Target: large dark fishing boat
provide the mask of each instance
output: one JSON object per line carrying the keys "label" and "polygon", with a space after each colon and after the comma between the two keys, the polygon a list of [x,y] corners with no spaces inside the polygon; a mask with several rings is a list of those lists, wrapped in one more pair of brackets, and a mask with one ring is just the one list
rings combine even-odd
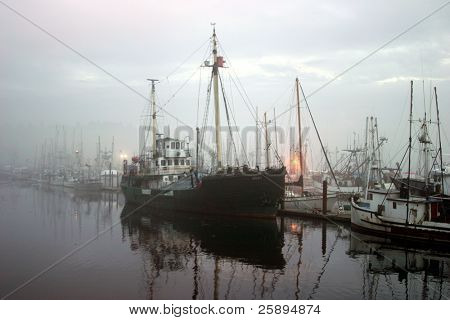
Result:
{"label": "large dark fishing boat", "polygon": [[[248,164],[233,166],[224,166],[222,160],[222,149],[220,128],[219,91],[219,68],[223,67],[224,62],[223,57],[218,56],[216,34],[214,29],[212,40],[212,55],[213,65],[206,61],[204,67],[212,67],[210,86],[213,85],[215,120],[215,144],[214,165],[208,170],[204,170],[199,162],[199,154],[202,143],[200,136],[200,129],[197,128],[196,158],[194,165],[189,146],[189,141],[167,137],[157,132],[156,117],[155,88],[155,80],[151,80],[151,124],[149,132],[151,138],[151,151],[141,153],[140,157],[133,157],[131,165],[124,161],[124,174],[122,180],[121,187],[126,199],[127,203],[133,203],[151,208],[219,215],[251,216],[258,217],[271,217],[275,215],[284,195],[286,169],[282,165],[278,168],[250,169]],[[226,116],[229,121],[227,105],[225,101]]]}

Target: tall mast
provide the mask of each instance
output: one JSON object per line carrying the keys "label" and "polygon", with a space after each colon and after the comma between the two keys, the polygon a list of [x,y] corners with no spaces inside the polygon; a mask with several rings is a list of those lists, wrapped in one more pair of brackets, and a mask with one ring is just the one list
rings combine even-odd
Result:
{"label": "tall mast", "polygon": [[[365,160],[364,158],[365,162],[367,160],[369,156],[368,149],[368,125],[369,117],[366,117],[365,132],[365,142],[364,146]],[[367,170],[369,170],[368,168]]]}
{"label": "tall mast", "polygon": [[114,135],[112,138],[111,153],[110,164],[113,165],[114,163]]}
{"label": "tall mast", "polygon": [[275,149],[277,153],[278,151],[278,142],[277,131],[276,116],[276,112],[274,107],[274,121],[275,137]]}
{"label": "tall mast", "polygon": [[101,145],[100,136],[98,136],[98,143],[97,160],[97,170],[100,171],[101,169]]}
{"label": "tall mast", "polygon": [[151,114],[152,120],[151,124],[152,132],[152,158],[156,158],[156,149],[157,151],[156,144],[157,127],[156,114],[156,108],[155,87],[155,83],[159,80],[153,79],[146,79],[151,82]]}
{"label": "tall mast", "polygon": [[267,120],[267,116],[265,111],[264,115],[265,133],[266,151],[266,167],[269,168],[270,166],[269,148],[269,140],[268,133]]}
{"label": "tall mast", "polygon": [[439,111],[438,104],[438,99],[437,94],[436,87],[434,87],[435,98],[436,104],[437,118],[438,132],[439,144],[440,164],[441,185],[442,194],[444,194],[444,182],[443,169],[442,150],[441,140],[440,123]]}
{"label": "tall mast", "polygon": [[259,120],[258,115],[258,108],[256,105],[256,114],[255,133],[256,144],[255,161],[255,167],[260,167],[260,139],[258,123]]}
{"label": "tall mast", "polygon": [[63,165],[65,169],[67,166],[67,152],[66,137],[66,133],[64,125],[63,128]]}
{"label": "tall mast", "polygon": [[79,170],[81,170],[81,167],[83,161],[84,163],[84,158],[83,141],[83,132],[81,127],[80,132],[80,149],[79,166]]}
{"label": "tall mast", "polygon": [[370,127],[369,124],[369,119],[367,116],[366,121],[366,134],[367,148],[371,148],[373,150],[366,150],[368,159],[367,157],[368,162],[367,166],[367,170],[365,192],[365,198],[367,199],[368,195],[368,191],[371,187],[370,180],[371,182],[372,174],[372,169],[374,157],[374,154],[373,135],[371,140],[369,142],[369,133],[373,133],[373,117],[370,117]]}
{"label": "tall mast", "polygon": [[303,194],[303,173],[304,175],[303,169],[304,171],[303,165],[302,146],[301,125],[300,104],[299,83],[299,81],[297,77],[296,79],[296,89],[297,109],[297,114],[298,128],[299,148],[299,157],[300,171],[300,175],[299,180],[301,184],[301,194]]}
{"label": "tall mast", "polygon": [[199,165],[199,151],[200,135],[200,131],[199,127],[196,127],[196,170],[198,173]]}
{"label": "tall mast", "polygon": [[412,138],[412,119],[413,99],[413,81],[411,81],[410,98],[410,114],[409,123],[410,121],[409,128],[409,140],[408,163],[408,167],[407,188],[408,186],[407,195],[407,200],[406,211],[407,209],[406,216],[406,224],[408,224],[409,216],[409,209],[410,189],[410,180],[411,162],[411,158]]}
{"label": "tall mast", "polygon": [[218,74],[219,66],[217,52],[217,40],[215,30],[215,24],[213,24],[213,38],[212,36],[213,44],[213,62],[214,60],[213,68],[213,77],[214,95],[215,117],[215,122],[216,144],[216,149],[217,169],[220,169],[222,166],[222,149],[220,129],[220,121],[219,98],[219,86],[218,81],[219,83]]}
{"label": "tall mast", "polygon": [[384,189],[384,185],[382,183],[382,177],[381,158],[381,149],[379,137],[378,126],[377,121],[377,117],[375,117],[375,121],[376,139],[376,148],[378,149],[377,162],[377,176],[378,182],[379,182],[382,189]]}

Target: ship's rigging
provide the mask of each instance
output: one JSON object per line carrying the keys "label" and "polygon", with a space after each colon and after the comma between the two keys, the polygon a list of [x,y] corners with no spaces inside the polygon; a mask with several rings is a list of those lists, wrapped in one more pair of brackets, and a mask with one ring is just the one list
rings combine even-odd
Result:
{"label": "ship's rigging", "polygon": [[[154,92],[155,81],[152,81],[151,94],[149,101],[149,111],[144,118],[144,126],[150,128],[146,132],[144,147],[138,152],[141,156],[148,157],[150,149],[155,153],[154,147],[149,147],[156,144],[156,136],[161,134],[156,127],[156,120],[169,104],[195,75],[199,72],[199,85],[197,103],[197,120],[196,126],[199,130],[196,152],[196,166],[200,170],[207,172],[222,170],[229,167],[251,166],[252,162],[249,158],[245,145],[238,131],[232,128],[238,128],[235,113],[230,105],[228,96],[225,91],[225,82],[218,69],[224,68],[231,69],[223,65],[230,60],[224,60],[224,56],[218,55],[218,49],[223,50],[218,39],[213,25],[213,35],[209,39],[209,46],[205,49],[213,53],[204,57],[202,65],[196,68],[194,72],[170,96],[164,104],[156,103],[156,96]],[[234,70],[234,77],[230,71],[227,75],[236,88],[249,112],[256,124],[257,135],[263,134],[265,129],[257,118],[256,111]],[[200,85],[202,78],[202,72],[203,68],[212,68],[206,92],[206,98],[200,129],[199,127],[201,92]],[[223,153],[221,118],[219,92],[222,96],[223,106],[225,111],[228,141],[226,145],[226,160]],[[207,136],[210,131],[208,125],[210,115],[211,93],[213,93],[214,117],[214,124],[215,134],[213,135],[214,141],[209,141]],[[278,153],[277,143],[273,144],[267,141],[266,146],[266,152],[273,152],[279,164],[283,166],[283,161]],[[170,75],[181,69],[189,59],[185,59]],[[188,57],[190,58],[204,47],[205,43]],[[259,160],[256,159],[254,163],[259,166]],[[270,167],[272,163],[268,162],[265,167]],[[215,146],[214,150],[210,148],[211,144]],[[255,153],[257,158],[258,150]]]}

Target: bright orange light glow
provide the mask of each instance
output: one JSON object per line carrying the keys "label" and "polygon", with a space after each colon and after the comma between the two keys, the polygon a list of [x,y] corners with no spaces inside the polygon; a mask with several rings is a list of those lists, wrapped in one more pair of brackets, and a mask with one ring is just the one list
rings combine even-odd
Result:
{"label": "bright orange light glow", "polygon": [[292,223],[290,227],[292,233],[297,233],[298,229],[298,225],[294,223]]}
{"label": "bright orange light glow", "polygon": [[293,153],[290,157],[289,165],[288,167],[288,171],[290,175],[300,175],[301,170],[301,166],[299,156],[298,154],[293,155]]}

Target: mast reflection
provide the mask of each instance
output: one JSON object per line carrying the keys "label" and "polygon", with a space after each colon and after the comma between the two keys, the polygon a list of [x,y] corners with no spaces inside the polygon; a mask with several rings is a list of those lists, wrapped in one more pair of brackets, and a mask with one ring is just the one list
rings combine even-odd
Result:
{"label": "mast reflection", "polygon": [[[284,243],[283,234],[275,219],[242,219],[234,217],[214,217],[158,211],[138,210],[130,206],[125,206],[122,213],[122,236],[130,242],[131,250],[141,253],[149,299],[153,299],[156,279],[163,273],[174,272],[182,272],[191,276],[192,299],[209,297],[213,299],[228,298],[234,281],[229,275],[233,275],[237,267],[241,271],[250,268],[258,269],[262,272],[279,270],[284,268],[286,263],[282,251]],[[158,296],[162,293],[158,289]]]}

